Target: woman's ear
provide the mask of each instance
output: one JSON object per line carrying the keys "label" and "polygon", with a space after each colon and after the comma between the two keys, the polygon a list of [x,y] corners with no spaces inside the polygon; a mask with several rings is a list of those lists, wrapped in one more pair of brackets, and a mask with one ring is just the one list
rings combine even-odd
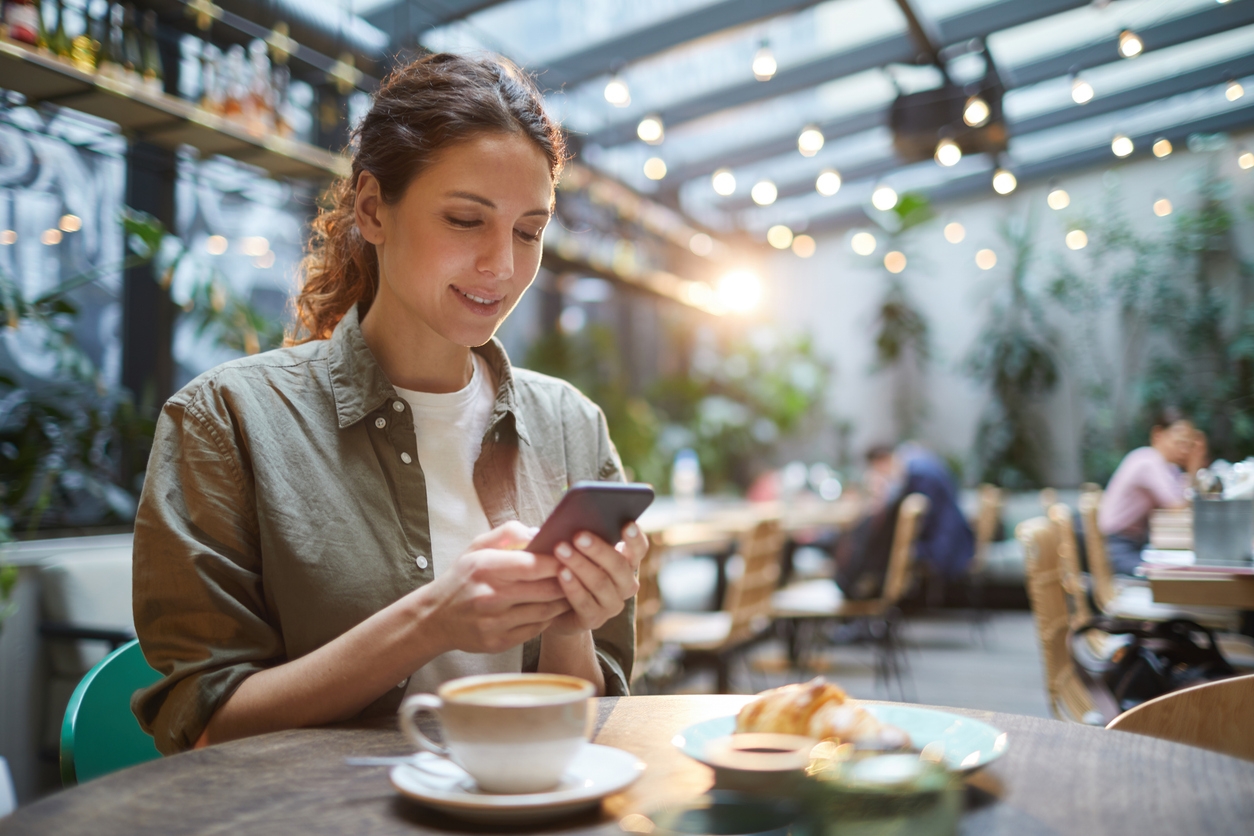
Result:
{"label": "woman's ear", "polygon": [[371,244],[379,245],[385,242],[385,235],[382,214],[384,206],[378,181],[371,173],[364,171],[359,174],[356,191],[355,208],[356,223],[363,238]]}

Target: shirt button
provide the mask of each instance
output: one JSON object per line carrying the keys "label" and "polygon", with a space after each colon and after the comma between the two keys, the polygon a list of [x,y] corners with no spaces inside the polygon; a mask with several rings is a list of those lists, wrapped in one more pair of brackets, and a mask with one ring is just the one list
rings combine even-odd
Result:
{"label": "shirt button", "polygon": [[375,422],[375,426],[380,429],[385,428],[386,424],[386,419],[382,417],[378,417]]}
{"label": "shirt button", "polygon": [[402,401],[398,400],[393,402],[393,409],[397,412],[404,412],[404,405]]}
{"label": "shirt button", "polygon": [[400,457],[403,463],[408,464],[412,462],[411,456],[406,452],[402,452]]}
{"label": "shirt button", "polygon": [[425,570],[428,565],[428,560],[425,556],[420,554],[416,558],[416,563],[417,567],[421,570]]}

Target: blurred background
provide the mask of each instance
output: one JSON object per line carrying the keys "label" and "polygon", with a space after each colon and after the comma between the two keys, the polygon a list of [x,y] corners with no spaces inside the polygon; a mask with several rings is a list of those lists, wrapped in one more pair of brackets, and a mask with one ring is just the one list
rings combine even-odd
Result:
{"label": "blurred background", "polygon": [[[516,364],[568,379],[602,407],[629,474],[665,494],[646,520],[658,546],[655,596],[642,611],[683,616],[645,625],[640,690],[756,689],[826,671],[856,694],[1049,715],[1016,525],[1059,500],[1078,506],[1081,487],[1104,486],[1126,453],[1147,443],[1157,410],[1177,406],[1205,433],[1210,457],[1239,461],[1254,452],[1254,0],[157,0],[9,0],[0,52],[0,527],[8,540],[0,584],[0,747],[24,801],[55,785],[56,732],[64,704],[81,675],[129,632],[129,533],[157,410],[175,389],[220,362],[281,344],[306,229],[327,182],[347,171],[344,143],[388,69],[426,52],[501,53],[534,74],[576,153],[560,184],[539,277],[499,335]],[[875,476],[874,447],[887,446],[883,478],[901,490],[924,460],[936,486],[926,530],[945,501],[962,510],[969,540],[952,566],[927,561],[889,606],[913,615],[890,648],[874,618],[816,618],[838,604],[789,601],[739,615],[755,547],[749,524],[775,519],[787,559],[771,583],[832,579],[856,530],[891,497]],[[698,620],[723,613],[732,639]]]}

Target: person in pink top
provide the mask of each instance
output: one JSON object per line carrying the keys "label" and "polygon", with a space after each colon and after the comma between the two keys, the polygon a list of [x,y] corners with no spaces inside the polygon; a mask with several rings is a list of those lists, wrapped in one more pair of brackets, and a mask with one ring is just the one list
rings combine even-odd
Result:
{"label": "person in pink top", "polygon": [[1149,514],[1156,508],[1178,508],[1186,505],[1185,490],[1191,475],[1206,464],[1207,450],[1206,437],[1178,409],[1167,407],[1160,414],[1150,432],[1150,445],[1130,451],[1113,474],[1103,495],[1098,515],[1098,527],[1105,538],[1109,559],[1115,572],[1130,575],[1141,561],[1141,553],[1148,541]]}

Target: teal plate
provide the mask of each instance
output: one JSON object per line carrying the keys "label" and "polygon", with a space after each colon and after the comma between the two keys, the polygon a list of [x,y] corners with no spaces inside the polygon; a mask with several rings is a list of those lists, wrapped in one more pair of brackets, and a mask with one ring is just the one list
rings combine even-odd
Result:
{"label": "teal plate", "polygon": [[[943,711],[901,704],[863,704],[863,708],[882,722],[900,728],[910,736],[914,749],[920,750],[927,746],[941,755],[946,766],[952,770],[968,772],[981,768],[1002,755],[1007,750],[1007,734],[981,721]],[[735,733],[735,715],[730,715],[696,723],[684,729],[672,739],[673,744],[691,758],[710,766],[703,756],[706,747],[711,741]]]}

